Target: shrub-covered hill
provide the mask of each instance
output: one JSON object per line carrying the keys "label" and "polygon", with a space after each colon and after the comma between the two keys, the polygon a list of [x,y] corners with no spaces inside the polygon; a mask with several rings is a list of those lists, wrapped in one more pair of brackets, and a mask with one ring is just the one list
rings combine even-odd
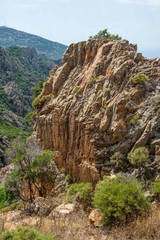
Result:
{"label": "shrub-covered hill", "polygon": [[65,51],[67,47],[67,46],[64,45],[57,42],[54,42],[35,35],[31,34],[21,31],[16,30],[11,28],[5,27],[0,27],[0,46],[6,47],[13,46],[24,46],[34,48],[40,53],[47,55],[50,59],[57,60],[61,59],[63,54]]}
{"label": "shrub-covered hill", "polygon": [[53,61],[49,60],[46,56],[38,54],[35,49],[32,48],[18,47],[0,48],[0,105],[2,109],[4,107],[12,111],[23,117],[27,112],[31,110],[31,105],[32,101],[33,89],[39,80],[45,81],[43,80],[48,76],[48,72],[52,69],[54,65]]}
{"label": "shrub-covered hill", "polygon": [[54,67],[54,62],[46,57],[46,55],[38,54],[34,48],[22,47],[14,46],[16,47],[12,47],[4,48],[0,47],[0,159],[3,155],[3,151],[6,145],[6,139],[10,141],[12,139],[18,135],[26,135],[28,130],[27,126],[24,120],[25,115],[32,110],[32,104],[34,88],[40,80],[44,81],[48,75],[48,72]]}

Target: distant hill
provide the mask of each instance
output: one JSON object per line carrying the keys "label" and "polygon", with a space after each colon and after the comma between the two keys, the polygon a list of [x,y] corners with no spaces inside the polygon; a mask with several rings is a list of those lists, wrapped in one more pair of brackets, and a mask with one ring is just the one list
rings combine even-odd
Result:
{"label": "distant hill", "polygon": [[12,47],[4,48],[0,47],[0,90],[1,88],[0,95],[0,106],[3,105],[2,107],[7,106],[8,109],[13,111],[20,116],[23,116],[28,113],[31,109],[32,104],[33,90],[38,81],[44,81],[48,75],[49,71],[53,68],[54,64],[53,60],[48,59],[45,55],[38,54],[34,48],[23,47],[19,47],[15,46],[16,47]]}
{"label": "distant hill", "polygon": [[54,42],[35,35],[31,34],[21,31],[6,27],[2,26],[1,28],[0,26],[0,46],[4,47],[15,46],[25,46],[33,48],[35,48],[39,53],[46,54],[50,59],[57,60],[61,59],[63,54],[65,51],[67,47],[67,46],[64,45],[57,42]]}
{"label": "distant hill", "polygon": [[54,67],[54,61],[49,59],[43,54],[38,54],[34,48],[13,46],[15,47],[8,47],[4,48],[0,47],[0,168],[3,161],[3,153],[7,143],[17,136],[21,135],[23,137],[27,135],[31,128],[30,126],[24,118],[24,116],[32,110],[32,104],[34,88],[41,79],[42,83],[46,78],[48,76],[48,72]]}

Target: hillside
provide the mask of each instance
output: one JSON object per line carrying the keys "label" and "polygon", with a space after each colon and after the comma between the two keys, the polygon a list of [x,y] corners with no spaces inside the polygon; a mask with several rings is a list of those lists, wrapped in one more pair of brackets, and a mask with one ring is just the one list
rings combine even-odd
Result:
{"label": "hillside", "polygon": [[39,53],[46,54],[48,58],[52,59],[53,60],[60,60],[67,47],[67,46],[64,45],[57,42],[54,42],[35,35],[31,34],[21,31],[16,30],[11,28],[5,27],[1,26],[3,27],[0,27],[0,46],[4,47],[17,46],[24,46],[32,48],[35,48]]}
{"label": "hillside", "polygon": [[32,107],[33,93],[35,87],[39,80],[44,81],[48,75],[48,72],[54,67],[54,62],[50,60],[45,56],[37,53],[35,49],[31,48],[19,47],[12,47],[4,48],[0,47],[0,156],[3,155],[3,150],[7,142],[12,139],[18,135],[26,135],[28,130],[27,126],[24,120],[24,116],[29,112],[32,111]]}
{"label": "hillside", "polygon": [[26,226],[34,228],[44,234],[50,234],[58,240],[109,240],[107,239],[118,240],[124,239],[129,240],[160,240],[160,234],[160,176],[160,80],[159,75],[160,59],[147,59],[137,52],[137,46],[125,40],[98,38],[70,45],[62,60],[62,66],[53,68],[45,82],[42,90],[34,100],[33,104],[35,109],[34,117],[35,121],[34,131],[25,144],[17,139],[6,154],[7,159],[14,159],[11,165],[6,166],[0,170],[0,217],[2,238],[11,234],[3,231],[13,229],[19,226]]}

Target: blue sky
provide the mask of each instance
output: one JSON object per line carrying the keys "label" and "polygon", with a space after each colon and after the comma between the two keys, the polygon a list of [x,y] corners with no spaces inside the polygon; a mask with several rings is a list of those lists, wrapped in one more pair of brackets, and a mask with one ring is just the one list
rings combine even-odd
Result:
{"label": "blue sky", "polygon": [[88,37],[95,34],[100,30],[108,28],[109,32],[118,34],[133,43],[138,43],[138,50],[148,57],[160,57],[160,0],[0,0],[0,24],[1,26],[5,25],[9,27],[35,34],[51,40],[60,42],[69,45],[70,43],[88,39]]}

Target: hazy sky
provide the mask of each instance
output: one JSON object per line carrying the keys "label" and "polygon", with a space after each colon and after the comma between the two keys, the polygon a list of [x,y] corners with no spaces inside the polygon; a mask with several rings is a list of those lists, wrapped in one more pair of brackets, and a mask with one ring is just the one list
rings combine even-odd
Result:
{"label": "hazy sky", "polygon": [[109,32],[118,34],[133,43],[137,43],[139,51],[143,52],[147,56],[160,56],[160,0],[0,0],[0,25],[5,25],[20,30],[35,34],[51,40],[60,42],[69,45],[70,43],[88,39],[88,37],[95,34],[100,30],[108,28]]}

